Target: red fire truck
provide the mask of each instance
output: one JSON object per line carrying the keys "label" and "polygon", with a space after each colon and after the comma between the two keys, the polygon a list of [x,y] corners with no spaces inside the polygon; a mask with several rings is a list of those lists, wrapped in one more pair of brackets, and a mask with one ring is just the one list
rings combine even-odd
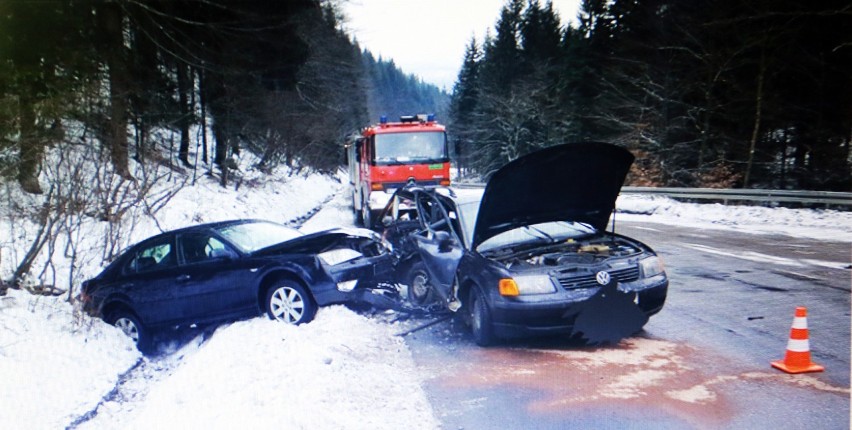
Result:
{"label": "red fire truck", "polygon": [[383,208],[395,190],[408,184],[449,186],[450,182],[450,162],[445,127],[435,121],[434,115],[422,115],[402,116],[399,122],[388,122],[386,117],[381,117],[379,124],[370,126],[348,139],[345,145],[347,161],[353,193],[352,198],[353,206],[358,222],[367,227],[373,227],[372,220],[375,211]]}

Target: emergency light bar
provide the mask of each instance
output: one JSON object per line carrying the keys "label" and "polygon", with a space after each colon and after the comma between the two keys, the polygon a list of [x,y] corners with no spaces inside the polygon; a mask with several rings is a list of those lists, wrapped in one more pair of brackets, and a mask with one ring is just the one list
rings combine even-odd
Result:
{"label": "emergency light bar", "polygon": [[435,122],[435,116],[434,112],[429,114],[424,114],[410,115],[400,116],[400,122],[405,123],[415,122],[418,121],[422,123],[425,122]]}

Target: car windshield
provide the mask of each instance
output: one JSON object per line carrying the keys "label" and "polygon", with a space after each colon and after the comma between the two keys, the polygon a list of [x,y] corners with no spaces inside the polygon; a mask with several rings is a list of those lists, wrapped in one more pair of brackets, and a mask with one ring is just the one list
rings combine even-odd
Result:
{"label": "car windshield", "polygon": [[377,134],[375,137],[374,160],[377,165],[385,165],[405,163],[441,163],[447,161],[447,154],[445,134],[439,131],[432,132],[414,132]]}
{"label": "car windshield", "polygon": [[222,227],[217,229],[218,233],[227,239],[242,251],[248,253],[273,245],[290,240],[303,235],[302,233],[294,229],[270,222],[251,222]]}
{"label": "car windshield", "polygon": [[595,229],[588,224],[573,222],[558,221],[541,223],[524,226],[503,232],[482,242],[478,247],[478,251],[483,252],[488,250],[510,245],[520,245],[534,243],[555,243],[595,233]]}

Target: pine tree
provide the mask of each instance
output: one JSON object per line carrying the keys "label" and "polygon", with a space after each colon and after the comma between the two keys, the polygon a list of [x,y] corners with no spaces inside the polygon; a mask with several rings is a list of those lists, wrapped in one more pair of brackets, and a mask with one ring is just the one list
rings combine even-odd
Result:
{"label": "pine tree", "polygon": [[456,154],[456,162],[460,173],[470,168],[470,154],[473,148],[476,127],[475,120],[475,113],[477,108],[480,91],[480,64],[482,60],[482,52],[473,36],[466,48],[462,65],[457,79],[454,85],[450,103],[450,120],[449,125]]}

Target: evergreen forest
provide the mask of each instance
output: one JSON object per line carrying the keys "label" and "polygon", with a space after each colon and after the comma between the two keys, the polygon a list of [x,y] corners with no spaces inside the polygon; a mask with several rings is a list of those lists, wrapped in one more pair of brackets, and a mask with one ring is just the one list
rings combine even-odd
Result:
{"label": "evergreen forest", "polygon": [[535,149],[556,144],[591,140],[612,142],[629,148],[638,158],[629,179],[633,185],[695,187],[810,189],[848,191],[852,188],[850,141],[852,137],[852,7],[848,1],[734,0],[675,1],[669,0],[583,0],[576,25],[564,25],[550,3],[537,0],[507,0],[499,14],[495,28],[482,40],[468,40],[464,61],[453,90],[450,125],[461,170],[486,177],[507,162]]}
{"label": "evergreen forest", "polygon": [[46,151],[59,145],[86,146],[93,164],[105,167],[124,181],[135,181],[130,160],[169,166],[172,170],[197,169],[220,177],[224,186],[243,150],[257,157],[256,169],[269,169],[283,164],[297,170],[334,171],[340,163],[344,136],[387,115],[446,111],[449,95],[398,68],[391,60],[376,59],[368,50],[362,50],[343,29],[338,4],[319,0],[255,1],[138,0],[54,0],[42,2],[7,0],[0,2],[0,178],[18,183],[24,191],[38,195],[54,185],[44,178]]}
{"label": "evergreen forest", "polygon": [[505,163],[538,148],[577,141],[602,140],[628,147],[638,158],[630,179],[632,185],[850,190],[852,157],[852,5],[842,1],[803,2],[787,0],[706,0],[691,2],[664,0],[583,0],[577,23],[566,24],[549,3],[538,0],[507,0],[484,40],[468,39],[463,63],[451,96],[400,69],[389,59],[376,58],[346,34],[338,0],[237,1],[233,0],[55,0],[40,2],[9,0],[0,2],[0,177],[29,193],[42,193],[54,186],[43,178],[47,151],[64,144],[83,148],[121,180],[135,180],[131,160],[218,175],[224,184],[242,151],[256,155],[258,170],[284,165],[296,169],[335,170],[341,162],[341,143],[347,134],[378,120],[378,116],[433,112],[448,125],[456,163],[462,173],[485,178]]}

